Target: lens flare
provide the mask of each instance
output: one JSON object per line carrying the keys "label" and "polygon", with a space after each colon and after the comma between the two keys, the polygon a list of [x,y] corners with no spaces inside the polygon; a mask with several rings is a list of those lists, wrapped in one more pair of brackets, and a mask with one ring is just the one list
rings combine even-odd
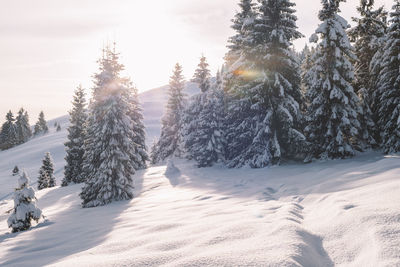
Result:
{"label": "lens flare", "polygon": [[248,79],[253,79],[261,76],[261,72],[253,70],[248,70],[238,69],[233,72],[235,76],[240,76],[241,78]]}

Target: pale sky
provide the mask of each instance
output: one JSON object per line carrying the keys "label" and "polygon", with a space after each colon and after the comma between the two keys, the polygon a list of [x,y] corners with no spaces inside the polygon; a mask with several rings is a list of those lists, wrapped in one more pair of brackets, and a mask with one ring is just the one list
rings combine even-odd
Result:
{"label": "pale sky", "polygon": [[[1,7],[0,12],[0,122],[4,121],[5,114],[10,109],[15,113],[22,106],[29,111],[31,124],[36,121],[39,111],[43,110],[48,120],[66,114],[70,107],[74,89],[80,84],[89,90],[92,85],[92,74],[97,71],[96,60],[100,57],[103,44],[108,40],[117,42],[117,50],[121,52],[121,61],[126,67],[125,75],[130,76],[140,92],[167,84],[175,62],[182,63],[185,77],[190,80],[202,53],[208,58],[212,72],[216,71],[223,62],[228,37],[233,33],[230,27],[239,0],[67,0],[14,0],[0,0]],[[302,48],[319,23],[317,16],[321,0],[295,0],[297,8],[299,30],[307,37],[295,42],[297,49]],[[356,8],[359,0],[349,0],[341,6],[343,16],[350,21],[351,17],[357,15]],[[384,5],[390,10],[393,0],[376,0],[376,5]]]}

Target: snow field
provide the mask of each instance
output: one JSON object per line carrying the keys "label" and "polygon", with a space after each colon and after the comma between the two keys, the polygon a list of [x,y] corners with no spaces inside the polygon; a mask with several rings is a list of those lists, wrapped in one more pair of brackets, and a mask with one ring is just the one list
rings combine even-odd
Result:
{"label": "snow field", "polygon": [[301,165],[294,164],[266,169],[227,169],[220,166],[202,169],[193,168],[193,162],[174,159],[174,172],[166,172],[167,167],[162,164],[139,172],[135,175],[136,189],[135,198],[131,201],[118,202],[102,207],[81,209],[79,195],[81,185],[75,185],[64,188],[45,189],[37,192],[38,204],[49,221],[35,227],[29,231],[17,234],[7,234],[4,211],[12,207],[10,200],[0,207],[0,243],[0,265],[9,266],[111,266],[320,266],[396,266],[400,264],[400,214],[398,206],[400,195],[398,157],[383,157],[377,153],[369,153],[349,160]]}

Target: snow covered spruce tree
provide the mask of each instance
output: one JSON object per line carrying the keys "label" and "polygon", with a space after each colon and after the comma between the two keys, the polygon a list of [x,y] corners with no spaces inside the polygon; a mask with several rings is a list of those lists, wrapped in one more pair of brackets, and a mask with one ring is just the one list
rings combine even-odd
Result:
{"label": "snow covered spruce tree", "polygon": [[46,120],[45,119],[43,111],[41,111],[39,115],[38,121],[37,122],[34,127],[34,135],[44,134],[48,132],[49,131]]}
{"label": "snow covered spruce tree", "polygon": [[361,16],[361,18],[353,18],[353,20],[357,25],[348,31],[350,41],[354,42],[355,54],[357,56],[357,60],[355,60],[355,78],[353,82],[354,90],[358,95],[360,99],[360,113],[359,120],[361,125],[359,134],[359,138],[361,143],[362,149],[366,149],[377,144],[375,138],[378,137],[379,130],[375,124],[372,109],[372,99],[377,96],[371,79],[370,66],[373,57],[379,48],[379,42],[377,41],[385,35],[386,27],[386,13],[381,6],[378,10],[373,10],[374,0],[360,0],[360,5],[357,9]]}
{"label": "snow covered spruce tree", "polygon": [[85,125],[87,117],[86,102],[84,89],[80,86],[76,90],[73,99],[72,103],[73,107],[69,113],[70,117],[70,124],[67,130],[68,132],[68,140],[65,144],[66,148],[66,164],[64,168],[64,177],[62,181],[62,186],[66,186],[71,183],[79,183],[83,182],[83,176],[82,176],[84,148],[85,132]]}
{"label": "snow covered spruce tree", "polygon": [[45,188],[54,187],[56,184],[56,180],[54,174],[54,166],[52,158],[50,152],[46,152],[44,159],[42,161],[42,165],[39,171],[38,184],[38,190],[44,189]]}
{"label": "snow covered spruce tree", "polygon": [[15,189],[14,198],[14,206],[13,211],[8,220],[8,227],[12,228],[12,233],[26,230],[30,228],[33,220],[37,222],[42,216],[42,212],[36,205],[36,201],[35,194],[33,188],[29,186],[29,178],[24,171],[18,180],[18,188]]}
{"label": "snow covered spruce tree", "polygon": [[[307,45],[303,51],[304,55],[304,59],[301,66],[301,90],[303,98],[302,97],[302,102],[300,105],[302,112],[305,114],[310,103],[309,103],[307,98],[306,96],[307,90],[312,84],[315,78],[313,75],[314,73],[308,71],[312,68],[312,67],[314,63],[313,58],[315,53],[315,49],[314,47],[308,48],[308,46]],[[305,123],[305,120],[303,120],[303,123]]]}
{"label": "snow covered spruce tree", "polygon": [[[196,161],[196,153],[200,153],[200,151],[206,146],[204,138],[199,138],[205,134],[203,131],[206,126],[206,121],[201,116],[207,116],[204,112],[201,114],[207,101],[208,92],[211,86],[210,81],[210,74],[209,65],[206,59],[202,54],[200,61],[191,81],[197,83],[200,89],[200,93],[195,95],[190,98],[190,101],[186,108],[184,112],[183,121],[183,125],[184,145],[187,152],[186,156],[190,159],[194,158]],[[203,165],[198,162],[199,166]]]}
{"label": "snow covered spruce tree", "polygon": [[[235,31],[234,35],[228,39],[228,51],[225,56],[225,66],[226,70],[223,77],[224,81],[224,90],[229,92],[229,88],[232,88],[233,84],[238,79],[235,79],[235,75],[236,68],[235,63],[242,60],[241,58],[244,47],[246,47],[252,43],[247,39],[249,38],[248,33],[253,27],[256,16],[255,5],[254,0],[240,0],[239,4],[239,11],[235,15],[235,16],[232,20],[231,28]],[[232,95],[228,94],[226,96],[227,103]]]}
{"label": "snow covered spruce tree", "polygon": [[138,92],[137,88],[131,85],[128,93],[129,105],[128,116],[130,116],[132,123],[132,131],[135,133],[133,139],[134,144],[135,148],[135,156],[137,157],[135,160],[136,164],[135,169],[144,169],[147,167],[146,163],[149,159],[146,146],[145,139],[145,127],[143,121],[142,109],[139,102],[138,96]]}
{"label": "snow covered spruce tree", "polygon": [[299,105],[301,99],[299,67],[296,56],[291,48],[292,41],[302,36],[297,30],[294,3],[286,0],[259,0],[256,17],[246,19],[246,25],[241,44],[241,54],[238,60],[230,66],[229,71],[234,74],[228,81],[229,102],[228,107],[228,127],[227,132],[229,167],[237,167],[248,165],[254,168],[264,167],[273,164],[278,164],[282,158],[296,158],[300,156],[305,145],[305,138],[300,129],[300,123],[301,115]]}
{"label": "snow covered spruce tree", "polygon": [[225,162],[225,154],[226,142],[224,132],[225,107],[223,86],[221,74],[218,72],[216,81],[209,90],[203,93],[200,93],[200,97],[196,98],[197,102],[192,103],[191,106],[196,105],[200,106],[198,114],[190,120],[193,124],[191,128],[192,131],[185,135],[186,148],[190,154],[190,158],[193,158],[197,163],[198,167],[204,167],[211,166],[217,162]]}
{"label": "snow covered spruce tree", "polygon": [[234,18],[232,20],[232,24],[231,28],[236,32],[233,36],[229,38],[229,42],[228,46],[229,50],[225,57],[227,68],[228,68],[232,65],[240,58],[242,49],[247,37],[246,32],[247,28],[252,25],[256,16],[254,11],[255,5],[252,0],[240,0],[239,4],[240,11],[236,13]]}
{"label": "snow covered spruce tree", "polygon": [[382,68],[379,75],[377,83],[380,97],[379,110],[380,117],[378,122],[380,126],[382,145],[385,153],[400,152],[400,66],[400,0],[396,0],[394,5],[390,14],[390,25],[388,29],[386,40],[383,50],[383,55],[381,64]]}
{"label": "snow covered spruce tree", "polygon": [[14,116],[10,110],[6,115],[6,122],[2,124],[0,135],[0,149],[4,150],[12,147],[18,144],[18,136],[16,127],[14,122],[15,122]]}
{"label": "snow covered spruce tree", "polygon": [[18,111],[18,115],[17,115],[15,124],[18,138],[18,144],[21,144],[27,141],[32,135],[31,127],[30,126],[29,121],[29,117],[27,111],[26,111],[22,108]]}
{"label": "snow covered spruce tree", "polygon": [[205,56],[203,55],[202,55],[199,62],[198,67],[195,71],[192,81],[193,82],[197,83],[200,89],[203,93],[208,91],[210,87],[210,74],[209,65]]}
{"label": "snow covered spruce tree", "polygon": [[317,42],[319,34],[321,40],[317,46],[316,52],[313,58],[314,64],[310,70],[311,75],[314,79],[310,84],[307,94],[310,104],[308,110],[307,125],[305,129],[309,139],[314,145],[312,152],[309,157],[318,158],[346,158],[354,155],[355,149],[358,145],[358,136],[360,125],[358,118],[358,107],[359,99],[355,93],[351,83],[354,78],[354,69],[349,59],[355,59],[346,31],[349,26],[346,20],[338,15],[339,9],[339,4],[344,0],[322,0],[323,7],[319,14],[319,18],[322,22],[310,40]]}
{"label": "snow covered spruce tree", "polygon": [[128,113],[130,110],[130,82],[128,78],[124,78],[120,76],[120,72],[124,69],[123,65],[119,63],[119,57],[115,50],[107,47],[104,52],[102,58],[98,61],[99,65],[99,72],[94,75],[94,81],[93,96],[89,108],[86,139],[85,143],[84,166],[85,184],[80,195],[82,200],[82,206],[86,208],[104,205],[114,201],[127,200],[133,198],[133,176],[135,173],[135,169],[140,167],[140,158],[136,153],[137,149],[134,140],[136,134],[133,130],[133,121]]}
{"label": "snow covered spruce tree", "polygon": [[168,100],[165,112],[161,121],[162,126],[160,138],[159,138],[157,143],[151,152],[151,160],[154,164],[164,160],[168,157],[173,156],[182,156],[184,151],[183,147],[182,130],[182,117],[185,104],[185,95],[183,91],[185,86],[185,84],[182,73],[182,67],[177,63],[170,79],[168,93]]}

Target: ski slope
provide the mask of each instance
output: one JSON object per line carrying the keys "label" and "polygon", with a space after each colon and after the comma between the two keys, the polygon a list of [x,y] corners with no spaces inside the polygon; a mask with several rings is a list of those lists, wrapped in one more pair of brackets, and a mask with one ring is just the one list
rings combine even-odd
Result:
{"label": "ski slope", "polygon": [[[364,153],[352,159],[310,163],[306,165],[294,163],[263,169],[228,169],[222,166],[198,169],[193,162],[176,159],[168,164],[151,167],[135,174],[135,198],[130,201],[116,202],[106,206],[87,209],[81,209],[79,195],[81,184],[63,188],[57,187],[36,192],[39,207],[48,220],[25,232],[11,234],[7,226],[8,211],[13,205],[10,194],[18,181],[10,175],[14,165],[24,168],[30,176],[34,187],[44,153],[50,151],[54,159],[57,184],[61,183],[65,153],[63,144],[66,140],[67,116],[56,120],[62,125],[62,131],[56,133],[53,122],[49,122],[50,133],[9,150],[0,152],[0,266],[343,266],[400,266],[400,157],[396,155],[384,156],[379,152]],[[145,121],[151,121],[152,117],[145,117]]]}

